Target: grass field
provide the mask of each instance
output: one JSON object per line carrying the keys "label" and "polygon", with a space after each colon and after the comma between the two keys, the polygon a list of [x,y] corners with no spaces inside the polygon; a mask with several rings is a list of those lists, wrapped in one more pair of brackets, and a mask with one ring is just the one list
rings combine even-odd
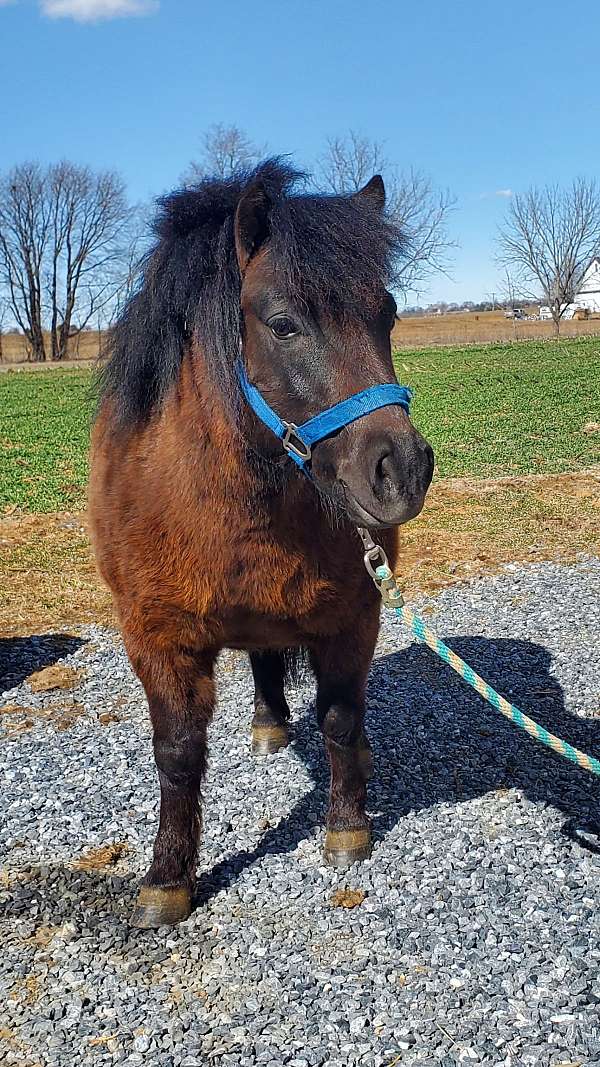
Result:
{"label": "grass field", "polygon": [[78,509],[84,506],[88,467],[87,459],[90,419],[93,408],[92,390],[93,374],[87,370],[55,370],[32,373],[7,372],[0,377],[0,508],[15,506],[26,511],[41,512]]}
{"label": "grass field", "polygon": [[398,353],[395,361],[399,379],[415,387],[414,420],[435,448],[439,473],[442,477],[467,475],[484,477],[577,470],[600,462],[600,339],[578,338],[552,342],[536,342],[475,347],[428,349]]}
{"label": "grass field", "polygon": [[[600,339],[580,338],[554,342],[403,351],[396,358],[399,379],[415,388],[414,419],[435,448],[439,476],[493,477],[530,473],[551,473],[581,469],[600,462]],[[35,513],[84,508],[89,427],[93,404],[91,371],[61,369],[33,374],[7,373],[0,376],[0,508],[15,507]]]}

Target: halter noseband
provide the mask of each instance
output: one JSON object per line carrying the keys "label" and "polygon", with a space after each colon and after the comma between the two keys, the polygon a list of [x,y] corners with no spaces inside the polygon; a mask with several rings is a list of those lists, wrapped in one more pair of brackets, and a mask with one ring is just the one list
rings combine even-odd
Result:
{"label": "halter noseband", "polygon": [[264,398],[258,388],[249,381],[243,360],[239,358],[237,372],[242,391],[249,405],[257,416],[281,441],[284,450],[302,471],[308,475],[306,465],[311,459],[312,447],[321,440],[349,424],[385,406],[399,404],[408,414],[412,395],[411,389],[390,382],[370,387],[339,402],[299,425],[281,419]]}

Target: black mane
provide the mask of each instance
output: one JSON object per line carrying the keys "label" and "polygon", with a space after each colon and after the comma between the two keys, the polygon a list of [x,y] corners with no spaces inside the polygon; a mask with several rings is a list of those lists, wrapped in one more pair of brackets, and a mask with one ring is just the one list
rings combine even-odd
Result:
{"label": "black mane", "polygon": [[195,333],[205,353],[208,370],[226,398],[238,396],[233,374],[240,334],[240,277],[235,253],[233,224],[236,207],[245,189],[259,179],[272,201],[270,248],[285,287],[292,300],[326,311],[339,319],[361,318],[371,309],[384,286],[393,282],[393,266],[404,244],[399,230],[367,198],[297,193],[296,187],[305,177],[277,158],[228,180],[208,180],[160,199],[154,227],[155,243],[141,265],[140,283],[111,333],[108,361],[101,374],[102,394],[113,399],[116,418],[123,423],[143,420],[158,406],[177,379],[187,340]]}

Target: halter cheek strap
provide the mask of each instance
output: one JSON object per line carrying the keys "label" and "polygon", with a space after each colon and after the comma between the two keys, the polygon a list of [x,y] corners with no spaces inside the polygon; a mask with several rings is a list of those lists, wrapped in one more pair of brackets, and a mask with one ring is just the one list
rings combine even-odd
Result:
{"label": "halter cheek strap", "polygon": [[383,407],[395,404],[399,405],[408,413],[413,392],[409,388],[392,383],[375,385],[339,402],[300,425],[282,420],[268,403],[257,388],[249,381],[243,360],[239,359],[237,366],[237,373],[242,391],[249,405],[261,421],[281,440],[284,450],[304,473],[309,474],[306,465],[311,460],[312,446],[347,425]]}

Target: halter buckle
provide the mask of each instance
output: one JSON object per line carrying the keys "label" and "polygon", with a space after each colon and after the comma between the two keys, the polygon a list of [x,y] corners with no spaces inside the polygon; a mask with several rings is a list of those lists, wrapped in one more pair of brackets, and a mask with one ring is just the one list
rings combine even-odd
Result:
{"label": "halter buckle", "polygon": [[282,444],[285,451],[292,454],[306,462],[311,459],[311,447],[303,441],[300,435],[298,427],[296,424],[289,422],[284,422],[285,429],[285,433],[282,439]]}

